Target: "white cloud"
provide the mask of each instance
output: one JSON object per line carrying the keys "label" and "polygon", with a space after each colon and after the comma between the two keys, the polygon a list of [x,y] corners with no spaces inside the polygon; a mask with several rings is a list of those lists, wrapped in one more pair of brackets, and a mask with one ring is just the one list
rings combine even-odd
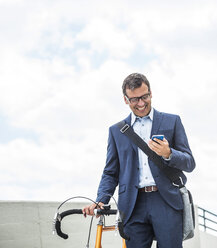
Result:
{"label": "white cloud", "polygon": [[77,36],[77,40],[80,41],[90,42],[92,52],[98,52],[100,53],[105,52],[109,55],[107,56],[115,58],[120,59],[128,58],[131,53],[132,53],[134,46],[135,46],[130,38],[126,32],[120,28],[116,27],[115,23],[113,23],[109,20],[103,19],[102,17],[100,18],[96,18],[91,21],[81,33]]}

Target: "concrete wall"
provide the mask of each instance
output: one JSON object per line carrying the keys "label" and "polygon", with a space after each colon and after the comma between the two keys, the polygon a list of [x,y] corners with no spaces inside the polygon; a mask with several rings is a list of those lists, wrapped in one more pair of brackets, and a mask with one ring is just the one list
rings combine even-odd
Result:
{"label": "concrete wall", "polygon": [[[62,224],[62,230],[68,234],[70,239],[64,240],[57,236],[52,234],[52,221],[57,208],[60,203],[54,202],[0,202],[0,211],[1,215],[0,224],[0,247],[5,248],[74,248],[85,247],[88,235],[89,226],[91,217],[84,218],[82,215],[76,215],[65,218]],[[114,232],[105,232],[103,235],[103,247],[121,247],[122,240],[120,238],[118,234],[116,237]],[[72,208],[81,208],[87,203],[69,203],[61,211]],[[94,247],[96,225],[98,221],[94,218],[90,247]],[[114,222],[114,217],[113,217],[107,219],[107,224]]]}
{"label": "concrete wall", "polygon": [[[6,202],[2,201],[0,204],[0,211],[1,215],[0,222],[0,247],[4,248],[76,248],[85,247],[88,235],[89,226],[91,218],[90,217],[84,218],[80,215],[71,216],[65,219],[62,224],[62,230],[70,235],[68,240],[64,240],[57,236],[52,236],[52,223],[54,215],[59,204],[58,202]],[[217,237],[212,235],[200,232],[197,225],[195,232],[195,237],[192,239],[184,242],[183,248],[217,248]],[[103,235],[103,248],[121,248],[122,241],[118,234],[116,237],[114,232],[105,232]],[[61,211],[72,208],[81,208],[87,203],[68,203]],[[98,221],[94,218],[90,247],[94,248],[96,225]],[[106,224],[109,225],[114,223],[114,217],[106,218]],[[156,247],[154,243],[152,247]]]}

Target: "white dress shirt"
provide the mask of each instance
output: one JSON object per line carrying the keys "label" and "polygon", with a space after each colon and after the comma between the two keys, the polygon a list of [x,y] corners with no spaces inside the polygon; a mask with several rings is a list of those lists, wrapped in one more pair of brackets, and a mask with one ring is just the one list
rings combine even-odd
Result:
{"label": "white dress shirt", "polygon": [[[153,118],[154,109],[152,108],[148,116],[142,117],[137,117],[133,112],[131,115],[131,125],[136,133],[147,143],[149,141],[151,133]],[[139,148],[138,147],[139,167],[139,188],[141,188],[147,186],[151,186],[156,185],[149,166],[148,159],[147,155]]]}

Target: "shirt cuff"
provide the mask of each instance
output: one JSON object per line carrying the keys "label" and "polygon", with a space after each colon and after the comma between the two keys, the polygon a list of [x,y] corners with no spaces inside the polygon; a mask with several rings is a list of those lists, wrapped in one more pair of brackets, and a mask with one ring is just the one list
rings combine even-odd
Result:
{"label": "shirt cuff", "polygon": [[172,157],[172,151],[169,157],[170,158],[166,158],[162,156],[162,158],[166,161],[170,161]]}

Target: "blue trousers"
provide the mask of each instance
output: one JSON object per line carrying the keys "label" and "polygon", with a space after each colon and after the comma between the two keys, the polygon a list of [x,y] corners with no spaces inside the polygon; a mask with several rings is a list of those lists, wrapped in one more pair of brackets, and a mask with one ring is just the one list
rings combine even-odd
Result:
{"label": "blue trousers", "polygon": [[153,242],[154,236],[157,241],[157,248],[182,248],[182,211],[178,211],[169,206],[163,199],[158,191],[157,192],[143,193],[138,193],[137,201],[132,214],[129,220],[126,224],[124,229],[126,233],[130,236],[130,240],[126,242],[127,248],[150,248]]}

